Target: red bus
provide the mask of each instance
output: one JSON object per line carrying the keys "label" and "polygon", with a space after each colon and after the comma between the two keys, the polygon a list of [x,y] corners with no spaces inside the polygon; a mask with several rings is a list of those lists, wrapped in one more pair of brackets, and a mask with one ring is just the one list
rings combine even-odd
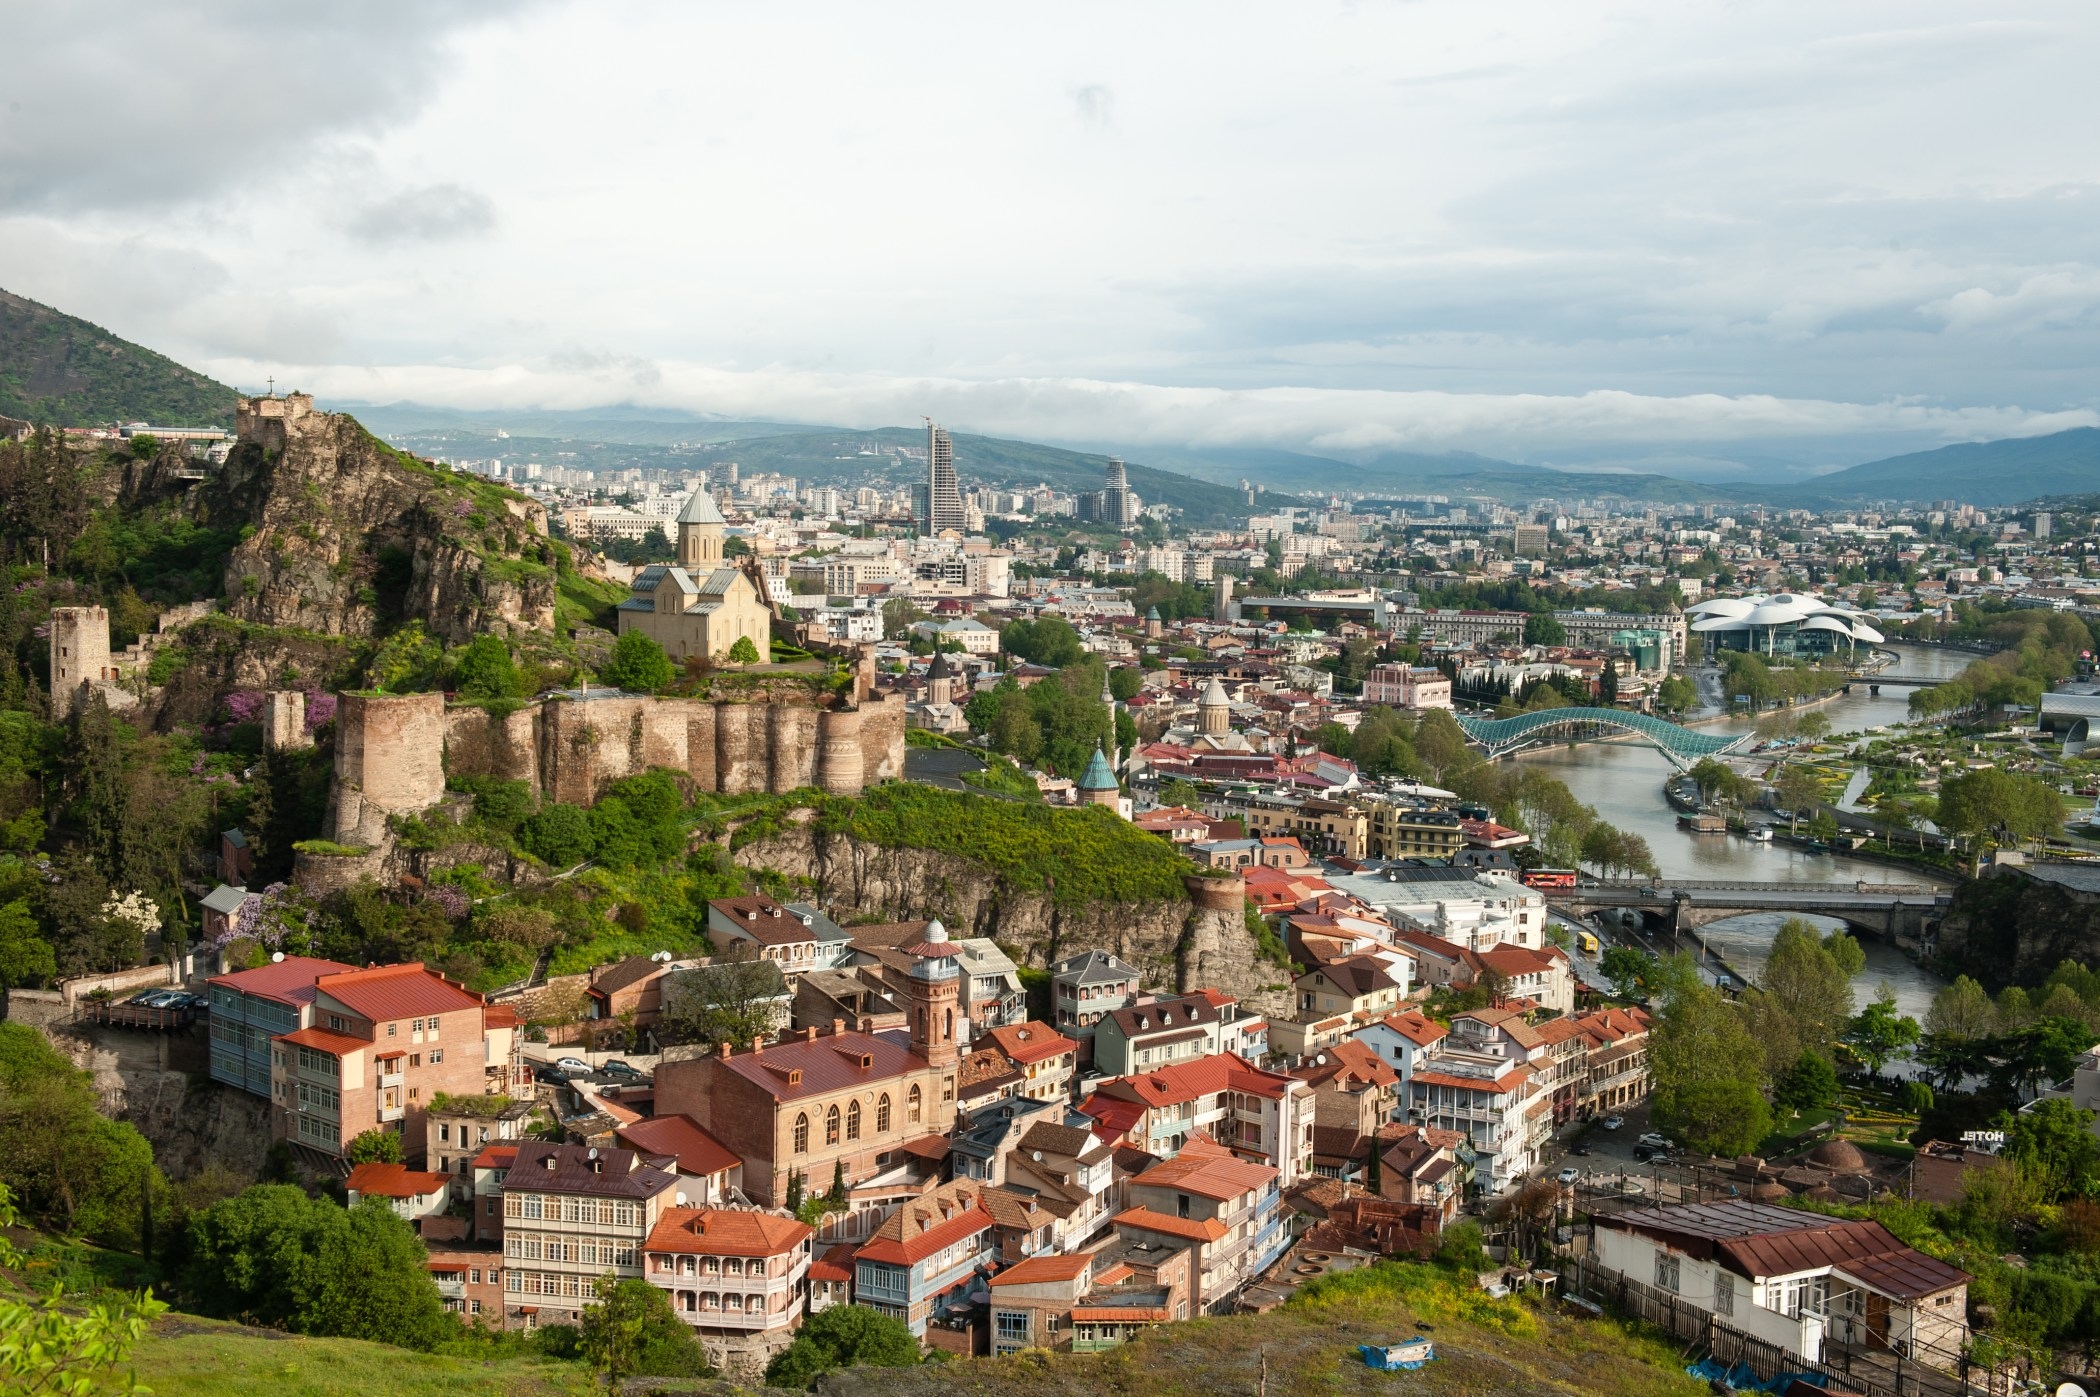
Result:
{"label": "red bus", "polygon": [[1577,872],[1571,869],[1537,868],[1522,873],[1521,880],[1526,886],[1543,891],[1573,890],[1577,883]]}

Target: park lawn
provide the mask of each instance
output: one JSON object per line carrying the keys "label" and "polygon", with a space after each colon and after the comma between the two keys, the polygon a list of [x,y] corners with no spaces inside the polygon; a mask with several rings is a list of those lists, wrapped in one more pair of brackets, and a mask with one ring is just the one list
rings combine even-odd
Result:
{"label": "park lawn", "polygon": [[1843,1112],[1836,1107],[1813,1108],[1806,1112],[1783,1111],[1776,1114],[1774,1128],[1758,1145],[1753,1153],[1767,1159],[1785,1155],[1802,1148],[1813,1131],[1830,1121],[1842,1119]]}
{"label": "park lawn", "polygon": [[309,1338],[172,1314],[160,1320],[133,1353],[136,1376],[159,1397],[220,1397],[228,1393],[268,1391],[272,1397],[467,1397],[561,1397],[593,1391],[592,1376],[586,1366],[533,1356],[459,1357],[424,1354],[362,1340]]}

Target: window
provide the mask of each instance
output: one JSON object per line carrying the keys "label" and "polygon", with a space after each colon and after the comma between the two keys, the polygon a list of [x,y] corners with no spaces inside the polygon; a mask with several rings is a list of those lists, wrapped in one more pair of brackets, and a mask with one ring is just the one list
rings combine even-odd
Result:
{"label": "window", "polygon": [[827,1109],[825,1117],[825,1140],[827,1146],[836,1146],[840,1140],[840,1112],[835,1104]]}
{"label": "window", "polygon": [[849,1104],[846,1119],[846,1139],[851,1140],[858,1140],[861,1135],[862,1109],[860,1104],[857,1100]]}
{"label": "window", "polygon": [[1732,1316],[1735,1312],[1734,1301],[1735,1290],[1733,1274],[1717,1268],[1714,1311],[1720,1315]]}
{"label": "window", "polygon": [[889,1095],[885,1091],[878,1099],[875,1116],[875,1130],[878,1135],[887,1134],[891,1128],[891,1103]]}
{"label": "window", "polygon": [[922,1092],[920,1087],[916,1084],[911,1087],[907,1100],[907,1123],[918,1126],[922,1121]]}
{"label": "window", "polygon": [[412,1068],[419,1068],[422,1064],[422,1058],[420,1054],[411,1054],[408,1060],[408,1065]]}
{"label": "window", "polygon": [[387,1023],[386,1028],[387,1036],[391,1038],[397,1036],[398,1025],[395,1023]]}
{"label": "window", "polygon": [[798,1154],[807,1152],[809,1145],[810,1124],[807,1114],[798,1114],[793,1131],[793,1151]]}
{"label": "window", "polygon": [[440,1123],[438,1127],[438,1138],[441,1143],[450,1143],[450,1125],[446,1123]]}
{"label": "window", "polygon": [[995,1312],[997,1337],[1002,1340],[1024,1342],[1030,1337],[1029,1313],[1025,1311],[1001,1310]]}
{"label": "window", "polygon": [[443,1059],[443,1049],[433,1049],[429,1055],[430,1062],[434,1065],[442,1063]]}
{"label": "window", "polygon": [[1655,1283],[1657,1287],[1674,1293],[1679,1289],[1680,1267],[1680,1259],[1675,1255],[1665,1252],[1657,1252],[1655,1264]]}

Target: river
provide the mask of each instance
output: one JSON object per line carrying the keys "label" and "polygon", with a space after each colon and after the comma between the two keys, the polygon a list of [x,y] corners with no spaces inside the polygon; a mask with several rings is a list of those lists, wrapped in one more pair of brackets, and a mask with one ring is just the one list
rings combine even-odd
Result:
{"label": "river", "polygon": [[[1791,847],[1755,844],[1735,835],[1694,835],[1681,828],[1661,789],[1674,768],[1646,742],[1614,741],[1536,748],[1514,758],[1550,770],[1609,824],[1644,836],[1664,877],[1792,884],[1933,881],[1926,874],[1899,867],[1841,856],[1812,854]],[[1862,937],[1868,963],[1855,984],[1855,999],[1864,1006],[1884,979],[1894,988],[1900,1011],[1922,1020],[1933,995],[1945,983],[1884,942]],[[1784,918],[1776,914],[1757,914],[1714,923],[1703,929],[1707,940],[1737,971],[1755,978],[1762,968],[1765,950]],[[1896,688],[1873,697],[1862,686],[1819,707],[1838,734],[1904,721],[1910,689]],[[1961,651],[1893,643],[1878,647],[1897,653],[1896,673],[1950,678],[1977,657]],[[1755,726],[1746,719],[1699,725],[1706,733],[1741,733]],[[1810,918],[1827,931],[1842,926],[1836,919]]]}

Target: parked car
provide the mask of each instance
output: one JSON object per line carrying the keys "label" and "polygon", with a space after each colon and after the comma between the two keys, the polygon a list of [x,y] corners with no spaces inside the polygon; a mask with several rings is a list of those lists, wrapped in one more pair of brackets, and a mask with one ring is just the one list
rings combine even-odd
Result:
{"label": "parked car", "polygon": [[543,1065],[534,1072],[534,1080],[543,1083],[555,1085],[565,1085],[573,1079],[570,1074],[553,1065]]}
{"label": "parked car", "polygon": [[645,1072],[622,1059],[610,1059],[597,1069],[600,1073],[639,1079],[649,1076]]}
{"label": "parked car", "polygon": [[1636,1144],[1654,1149],[1669,1149],[1673,1142],[1666,1136],[1657,1132],[1647,1132],[1638,1137]]}
{"label": "parked car", "polygon": [[1612,1131],[1618,1131],[1624,1124],[1624,1117],[1615,1114],[1606,1118],[1602,1123],[1604,1129]]}
{"label": "parked car", "polygon": [[178,992],[164,989],[151,991],[136,997],[132,1002],[142,1007],[153,1009],[163,1009],[179,1007],[184,997]]}
{"label": "parked car", "polygon": [[552,1066],[561,1072],[570,1076],[580,1076],[587,1075],[593,1070],[586,1061],[575,1057],[564,1057],[555,1061]]}
{"label": "parked car", "polygon": [[1560,1170],[1557,1176],[1559,1183],[1563,1185],[1572,1185],[1578,1182],[1581,1177],[1581,1172],[1578,1168],[1570,1166]]}
{"label": "parked car", "polygon": [[1593,1153],[1592,1148],[1585,1142],[1577,1142],[1569,1147],[1567,1153],[1572,1156],[1588,1157]]}

